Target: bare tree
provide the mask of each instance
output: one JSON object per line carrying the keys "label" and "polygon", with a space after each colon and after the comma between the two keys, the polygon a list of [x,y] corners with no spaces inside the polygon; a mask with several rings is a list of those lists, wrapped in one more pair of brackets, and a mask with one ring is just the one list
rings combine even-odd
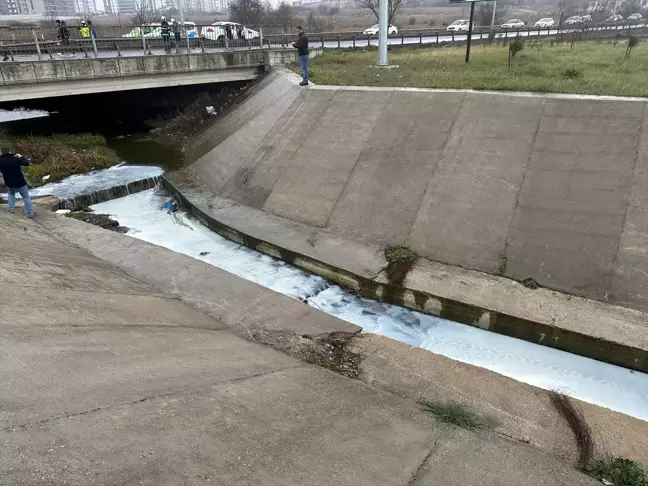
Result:
{"label": "bare tree", "polygon": [[138,26],[143,24],[150,23],[154,21],[156,16],[156,13],[151,4],[150,0],[135,0],[135,13],[131,16],[133,24]]}
{"label": "bare tree", "polygon": [[[388,0],[388,25],[393,24],[393,20],[400,9],[406,4],[408,0]],[[371,10],[378,20],[379,18],[379,0],[356,0],[357,6],[360,8]]]}
{"label": "bare tree", "polygon": [[292,7],[285,2],[281,2],[275,10],[268,9],[271,19],[274,24],[280,25],[284,27],[288,27],[292,25],[294,20],[294,16]]}
{"label": "bare tree", "polygon": [[264,6],[259,0],[239,0],[230,3],[229,9],[230,13],[230,19],[247,26],[254,26],[262,24],[266,14]]}

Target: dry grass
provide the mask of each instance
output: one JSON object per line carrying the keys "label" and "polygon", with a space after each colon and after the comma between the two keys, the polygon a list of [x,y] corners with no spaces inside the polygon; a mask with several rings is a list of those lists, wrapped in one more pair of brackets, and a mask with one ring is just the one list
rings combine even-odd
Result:
{"label": "dry grass", "polygon": [[589,426],[586,422],[582,412],[567,395],[553,391],[548,392],[552,403],[568,424],[574,434],[579,454],[579,465],[582,469],[591,463],[594,453],[594,441],[592,437],[592,432]]}
{"label": "dry grass", "polygon": [[635,47],[629,60],[624,61],[627,40],[618,44],[586,42],[577,43],[572,51],[568,43],[550,45],[549,40],[532,45],[526,44],[525,49],[517,54],[510,72],[507,66],[509,46],[474,46],[470,65],[464,64],[465,48],[460,47],[440,48],[436,47],[393,49],[390,53],[390,63],[400,67],[388,70],[375,68],[377,53],[375,49],[356,51],[347,50],[327,51],[320,57],[314,58],[311,64],[311,78],[314,83],[332,85],[387,86],[428,88],[466,88],[480,90],[494,90],[579,93],[588,94],[634,96],[648,96],[648,85],[645,81],[645,74],[648,70],[648,43],[642,43]]}
{"label": "dry grass", "polygon": [[[18,153],[32,160],[32,165],[24,169],[30,185],[34,187],[40,186],[46,182],[54,182],[75,174],[85,173],[98,169],[109,167],[119,162],[116,152],[106,146],[106,141],[103,136],[86,134],[78,135],[53,135],[45,137],[36,136],[22,137],[9,137],[8,144],[14,152]],[[51,176],[47,181],[43,181],[42,176]]]}

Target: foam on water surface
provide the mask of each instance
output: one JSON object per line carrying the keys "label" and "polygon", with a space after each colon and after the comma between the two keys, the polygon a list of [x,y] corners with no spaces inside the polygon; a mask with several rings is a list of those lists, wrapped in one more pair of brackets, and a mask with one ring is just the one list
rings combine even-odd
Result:
{"label": "foam on water surface", "polygon": [[168,213],[160,209],[170,196],[153,190],[142,192],[92,206],[95,211],[112,215],[123,225],[130,228],[129,235],[204,261],[290,297],[303,300],[329,314],[362,327],[364,331],[379,334],[460,361],[485,368],[520,381],[545,389],[558,390],[573,397],[648,421],[648,375],[576,355],[391,305],[359,298],[335,285],[330,285],[322,278],[308,274],[292,266],[222,238],[183,212]]}
{"label": "foam on water surface", "polygon": [[162,175],[164,169],[154,166],[148,166],[126,165],[122,163],[103,170],[99,170],[88,174],[71,176],[59,182],[49,183],[30,191],[31,196],[41,196],[52,195],[62,199],[71,199],[77,196],[92,193],[92,192],[111,188],[132,182]]}

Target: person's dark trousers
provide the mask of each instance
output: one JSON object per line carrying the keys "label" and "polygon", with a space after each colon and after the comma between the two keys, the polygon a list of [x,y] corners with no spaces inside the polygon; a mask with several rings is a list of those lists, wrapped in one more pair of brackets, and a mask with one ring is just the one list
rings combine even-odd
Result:
{"label": "person's dark trousers", "polygon": [[309,56],[307,55],[302,55],[304,56],[299,56],[300,60],[300,63],[303,74],[303,83],[306,84],[308,83],[308,66]]}

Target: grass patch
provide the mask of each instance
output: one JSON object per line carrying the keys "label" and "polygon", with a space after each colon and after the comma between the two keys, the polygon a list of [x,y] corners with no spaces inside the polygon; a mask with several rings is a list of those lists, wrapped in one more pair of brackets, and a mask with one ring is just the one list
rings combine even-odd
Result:
{"label": "grass patch", "polygon": [[[24,172],[31,186],[37,187],[46,183],[58,181],[71,175],[85,173],[98,169],[109,167],[119,162],[119,158],[116,152],[107,147],[105,138],[99,135],[87,134],[71,135],[63,134],[44,137],[40,136],[7,137],[8,143],[12,150],[32,160],[32,165],[24,168]],[[42,177],[47,175],[51,176],[47,181],[43,181]]]}
{"label": "grass patch", "polygon": [[437,416],[437,419],[442,422],[451,424],[468,429],[474,429],[484,427],[484,421],[469,407],[460,403],[452,401],[447,402],[423,402],[424,410]]}
{"label": "grass patch", "polygon": [[311,61],[312,81],[319,84],[332,85],[383,86],[432,88],[463,88],[486,90],[578,93],[587,94],[633,96],[648,96],[648,85],[645,81],[645,73],[648,69],[648,43],[641,43],[632,49],[632,56],[625,61],[627,43],[620,43],[616,46],[611,43],[579,42],[571,50],[569,44],[546,43],[538,43],[517,53],[509,72],[508,65],[509,45],[474,46],[470,65],[464,63],[465,47],[435,48],[405,48],[393,49],[390,53],[390,63],[400,67],[396,69],[379,70],[375,68],[377,53],[376,49],[327,51]]}
{"label": "grass patch", "polygon": [[388,264],[386,269],[389,282],[398,285],[402,284],[409,271],[418,257],[415,253],[406,247],[398,246],[396,247],[390,247],[385,250],[385,257]]}
{"label": "grass patch", "polygon": [[593,461],[584,468],[585,472],[594,477],[600,480],[604,479],[611,482],[616,486],[648,486],[648,480],[642,467],[636,462],[625,458],[620,457],[608,459]]}

